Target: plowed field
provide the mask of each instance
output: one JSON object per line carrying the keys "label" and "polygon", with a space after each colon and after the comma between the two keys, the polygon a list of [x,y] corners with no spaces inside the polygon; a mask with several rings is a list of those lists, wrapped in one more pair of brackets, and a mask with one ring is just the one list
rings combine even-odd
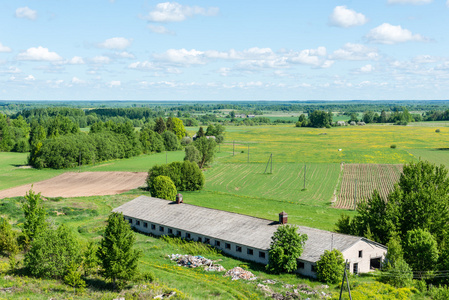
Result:
{"label": "plowed field", "polygon": [[[76,173],[68,172],[47,180],[34,183],[33,188],[34,192],[40,192],[43,196],[50,197],[79,197],[84,196],[107,195],[119,194],[144,185],[147,174],[146,172],[88,172]],[[0,199],[8,197],[24,196],[33,186],[30,184],[20,186],[0,191]]]}
{"label": "plowed field", "polygon": [[372,193],[375,189],[379,192],[382,198],[386,199],[387,196],[392,189],[395,183],[398,182],[401,172],[402,174],[403,165],[384,164],[347,164],[343,166],[342,179],[337,201],[336,200],[335,207],[340,208],[350,209],[355,207],[355,204],[361,201],[365,201],[371,197]]}

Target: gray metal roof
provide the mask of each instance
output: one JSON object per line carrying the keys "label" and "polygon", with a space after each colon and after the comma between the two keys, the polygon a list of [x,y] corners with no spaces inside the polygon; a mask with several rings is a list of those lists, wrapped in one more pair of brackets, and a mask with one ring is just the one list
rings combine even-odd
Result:
{"label": "gray metal roof", "polygon": [[[245,215],[182,203],[182,204],[161,199],[145,196],[141,196],[114,209],[113,212],[121,212],[126,216],[197,234],[254,248],[264,250],[269,250],[272,236],[280,224],[275,221],[253,217]],[[367,242],[375,243],[360,237],[335,233],[303,226],[298,226],[300,233],[308,236],[301,259],[306,261],[315,262],[325,250],[337,249],[343,251],[359,241],[363,240]]]}

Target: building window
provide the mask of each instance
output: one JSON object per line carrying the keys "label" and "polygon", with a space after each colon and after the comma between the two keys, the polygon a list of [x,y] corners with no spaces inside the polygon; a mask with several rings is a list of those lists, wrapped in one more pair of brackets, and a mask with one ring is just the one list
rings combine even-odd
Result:
{"label": "building window", "polygon": [[172,234],[173,233],[172,229],[169,228],[168,230],[168,234]]}
{"label": "building window", "polygon": [[300,269],[304,269],[305,267],[305,266],[304,262],[297,262],[297,268]]}
{"label": "building window", "polygon": [[138,226],[140,226],[140,221],[138,219],[136,222],[137,227]]}
{"label": "building window", "polygon": [[358,274],[358,263],[354,263],[353,266],[353,272],[354,274]]}
{"label": "building window", "polygon": [[202,242],[202,238],[200,237],[198,237],[197,241],[200,242]]}
{"label": "building window", "polygon": [[146,222],[144,222],[143,225],[144,228],[147,228],[148,227],[148,223]]}
{"label": "building window", "polygon": [[164,227],[160,226],[159,229],[160,232],[164,232]]}
{"label": "building window", "polygon": [[215,245],[216,247],[220,247],[220,243],[221,245],[220,241],[215,240]]}
{"label": "building window", "polygon": [[131,218],[128,220],[131,225],[132,223],[132,219]]}
{"label": "building window", "polygon": [[229,243],[225,243],[225,249],[231,249],[231,245]]}
{"label": "building window", "polygon": [[242,247],[240,246],[236,246],[236,252],[242,252]]}
{"label": "building window", "polygon": [[205,238],[205,242],[206,244],[210,244],[210,239],[209,238]]}
{"label": "building window", "polygon": [[187,238],[185,239],[190,239],[191,238],[191,234],[190,233],[186,233],[185,237]]}
{"label": "building window", "polygon": [[361,249],[358,253],[358,257],[361,258],[363,257],[363,252]]}
{"label": "building window", "polygon": [[253,255],[253,249],[249,249],[248,247],[247,252],[248,255]]}
{"label": "building window", "polygon": [[156,229],[156,226],[153,224],[151,224],[151,229],[154,230]]}
{"label": "building window", "polygon": [[259,251],[259,258],[265,258],[266,256],[265,252]]}
{"label": "building window", "polygon": [[178,230],[176,233],[176,235],[180,237],[181,235],[181,231]]}
{"label": "building window", "polygon": [[313,265],[311,265],[311,270],[312,272],[316,272],[316,265],[311,264]]}

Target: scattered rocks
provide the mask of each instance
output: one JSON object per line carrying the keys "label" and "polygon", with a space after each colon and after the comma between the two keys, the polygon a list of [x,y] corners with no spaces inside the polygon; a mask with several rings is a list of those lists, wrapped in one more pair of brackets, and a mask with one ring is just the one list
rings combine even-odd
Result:
{"label": "scattered rocks", "polygon": [[172,297],[176,295],[176,292],[172,291],[172,292],[159,295],[154,297],[153,299],[167,299]]}
{"label": "scattered rocks", "polygon": [[254,280],[256,279],[255,275],[250,272],[243,269],[239,267],[236,267],[232,269],[227,271],[224,276],[231,276],[232,278],[232,280],[244,279],[245,280]]}
{"label": "scattered rocks", "polygon": [[277,281],[269,279],[265,280],[264,279],[263,283],[268,284],[276,284],[277,282]]}
{"label": "scattered rocks", "polygon": [[226,269],[222,266],[218,264],[214,264],[215,261],[206,258],[201,256],[184,255],[176,254],[171,254],[173,255],[168,255],[170,259],[170,260],[175,261],[177,262],[178,266],[182,266],[192,268],[201,267],[199,266],[204,266],[204,270],[209,271],[226,271]]}
{"label": "scattered rocks", "polygon": [[267,293],[268,294],[272,294],[273,292],[271,288],[269,286],[265,285],[259,283],[257,286],[257,288],[258,288],[263,291]]}
{"label": "scattered rocks", "polygon": [[295,287],[295,286],[290,284],[286,284],[282,286],[287,289],[291,289]]}

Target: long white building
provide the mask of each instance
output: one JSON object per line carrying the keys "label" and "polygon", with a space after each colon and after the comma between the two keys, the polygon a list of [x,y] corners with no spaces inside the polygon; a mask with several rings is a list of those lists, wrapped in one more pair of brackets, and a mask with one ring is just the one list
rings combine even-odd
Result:
{"label": "long white building", "polygon": [[[141,232],[157,235],[172,235],[209,244],[235,257],[268,265],[268,253],[270,248],[271,238],[279,226],[287,221],[287,217],[285,213],[279,215],[279,222],[235,213],[212,209],[145,196],[141,196],[116,208],[112,211],[123,213],[124,217],[128,220],[132,227]],[[315,265],[325,250],[338,249],[350,264],[350,271],[354,273],[364,273],[376,268],[379,268],[387,252],[387,247],[365,238],[335,233],[303,226],[298,226],[299,234],[307,234],[308,238],[301,256],[298,260],[298,273],[307,276],[316,277]]]}

